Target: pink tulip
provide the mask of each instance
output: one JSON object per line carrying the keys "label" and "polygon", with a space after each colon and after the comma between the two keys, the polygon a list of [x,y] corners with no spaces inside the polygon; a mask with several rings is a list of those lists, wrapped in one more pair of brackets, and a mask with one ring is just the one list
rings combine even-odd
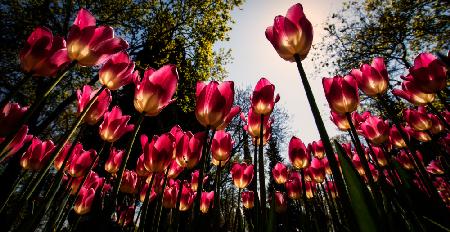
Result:
{"label": "pink tulip", "polygon": [[111,112],[104,113],[104,119],[102,123],[99,128],[99,133],[101,138],[105,141],[112,143],[119,139],[125,134],[134,130],[134,124],[127,124],[131,116],[126,115],[122,115],[122,111],[118,106],[114,106]]}
{"label": "pink tulip", "polygon": [[[92,171],[90,171],[82,187],[87,188],[87,189],[92,188],[95,190],[97,190],[101,185],[104,178],[100,178],[98,174],[96,172]],[[77,190],[78,190],[79,186],[84,178],[84,176],[79,176],[81,177],[73,178],[73,179],[71,183],[71,190],[70,194],[72,195],[76,194]]]}
{"label": "pink tulip", "polygon": [[236,187],[242,189],[248,186],[253,178],[254,173],[252,164],[248,165],[245,162],[240,164],[238,163],[234,163],[230,171],[233,181]]}
{"label": "pink tulip", "polygon": [[199,132],[193,135],[190,131],[186,133],[178,133],[176,153],[176,160],[180,166],[190,169],[194,168],[200,160],[202,155],[203,142],[205,138],[206,134],[205,132]]}
{"label": "pink tulip", "polygon": [[175,149],[175,140],[174,136],[170,133],[166,133],[158,137],[159,136],[154,136],[151,142],[148,142],[148,137],[142,133],[141,138],[141,143],[144,156],[144,165],[146,169],[150,172],[154,173],[163,172],[167,168],[171,161],[173,157]]}
{"label": "pink tulip", "polygon": [[177,178],[180,173],[185,169],[179,165],[176,161],[177,160],[172,160],[168,168],[169,168],[167,175],[168,178],[173,179]]}
{"label": "pink tulip", "polygon": [[313,29],[311,24],[304,14],[302,5],[298,3],[289,8],[287,12],[286,17],[280,16],[275,17],[273,26],[268,27],[265,32],[266,37],[271,43],[281,58],[293,62],[294,60],[294,55],[298,55],[302,61],[307,55],[311,47],[313,38]]}
{"label": "pink tulip", "polygon": [[254,192],[252,191],[245,191],[241,193],[241,196],[244,208],[248,209],[252,209],[254,205]]}
{"label": "pink tulip", "polygon": [[410,68],[410,75],[406,76],[407,80],[416,83],[416,85],[422,92],[431,94],[436,93],[442,90],[446,87],[447,81],[447,69],[444,63],[438,59],[433,55],[429,53],[421,53],[415,58],[414,62],[414,66]]}
{"label": "pink tulip", "polygon": [[280,163],[280,162],[276,164],[272,170],[272,175],[274,179],[277,184],[283,184],[287,181],[288,175],[288,170],[286,166],[282,163]]}
{"label": "pink tulip", "polygon": [[65,66],[70,62],[66,47],[66,42],[62,37],[56,36],[54,37],[51,31],[45,27],[37,27],[29,36],[23,48],[20,52],[19,57],[22,69],[26,72],[31,74],[34,76],[43,76],[54,77],[59,69]]}
{"label": "pink tulip", "polygon": [[[143,202],[145,201],[146,193],[148,189],[149,185],[149,183],[145,183],[145,184],[142,188],[139,195],[139,199],[142,203]],[[149,202],[151,202],[156,199],[157,195],[153,188],[152,188],[149,198]]]}
{"label": "pink tulip", "polygon": [[[434,101],[435,97],[435,94],[426,93],[420,90],[418,86],[419,84],[406,80],[404,81],[403,81],[401,85],[401,89],[396,89],[392,90],[393,94],[406,100],[413,104],[418,105],[425,105]],[[409,80],[409,77],[404,78]]]}
{"label": "pink tulip", "polygon": [[378,145],[383,143],[388,139],[389,135],[389,129],[390,129],[388,121],[384,121],[379,117],[373,116],[369,116],[364,122],[360,124],[360,129],[365,138],[369,140],[374,144]]}
{"label": "pink tulip", "polygon": [[[65,158],[66,158],[72,145],[71,143],[66,143],[64,146],[62,151],[57,155],[55,159],[54,164],[55,169],[59,170],[61,168]],[[78,142],[73,148],[69,158],[68,157],[68,162],[65,167],[65,169],[67,169],[71,161],[74,156],[78,156],[80,153],[84,152],[82,144]]]}
{"label": "pink tulip", "polygon": [[172,99],[172,98],[177,88],[178,80],[178,73],[175,65],[166,65],[157,70],[155,70],[150,68],[145,71],[144,76],[140,82],[138,76],[135,76],[134,82],[136,86],[135,90],[134,99],[134,105],[136,110],[141,113],[144,113],[148,116],[155,116],[159,114],[163,109],[176,99]]}
{"label": "pink tulip", "polygon": [[95,196],[95,190],[92,188],[86,188],[82,187],[76,199],[74,207],[74,211],[79,215],[83,215],[88,213],[92,210],[91,209]]}
{"label": "pink tulip", "polygon": [[403,112],[404,117],[406,122],[407,122],[410,127],[417,131],[425,131],[430,129],[432,125],[432,122],[423,106],[419,106],[418,110],[406,109]]}
{"label": "pink tulip", "polygon": [[230,157],[232,148],[233,148],[233,142],[230,134],[222,130],[218,130],[214,135],[211,146],[211,153],[215,160],[220,161],[225,161]]}
{"label": "pink tulip", "polygon": [[433,134],[438,134],[444,131],[445,127],[441,120],[435,115],[430,113],[429,112],[428,116],[431,121],[432,126],[431,124],[430,132]]}
{"label": "pink tulip", "polygon": [[440,161],[438,160],[432,160],[429,164],[426,169],[427,171],[428,172],[435,175],[440,175],[444,174],[444,170],[443,169]]}
{"label": "pink tulip", "polygon": [[[103,116],[108,109],[110,103],[112,99],[110,91],[108,89],[104,89],[99,95],[97,99],[89,110],[83,120],[90,125],[95,125]],[[96,95],[98,90],[93,90],[91,86],[85,85],[82,90],[77,90],[78,108],[78,113],[81,114],[85,109],[92,98]]]}
{"label": "pink tulip", "polygon": [[385,167],[388,163],[386,156],[384,152],[381,148],[377,147],[372,147],[372,149],[377,159],[379,167]]}
{"label": "pink tulip", "polygon": [[102,67],[99,72],[99,82],[106,87],[111,90],[116,90],[123,86],[128,84],[138,77],[139,74],[138,71],[134,71],[135,64],[130,59],[126,52],[121,52],[112,56]]}
{"label": "pink tulip", "polygon": [[287,208],[287,202],[285,196],[285,194],[281,192],[277,191],[275,193],[275,211],[278,213],[282,213],[286,212]]}
{"label": "pink tulip", "polygon": [[120,192],[126,193],[133,194],[137,192],[137,185],[138,177],[136,172],[128,170],[125,170],[123,174],[121,183],[120,188]]}
{"label": "pink tulip", "polygon": [[208,213],[211,204],[212,204],[214,197],[214,191],[209,191],[211,192],[202,192],[201,196],[200,205],[200,211],[205,214]]}
{"label": "pink tulip", "polygon": [[294,167],[294,168],[299,169],[307,168],[309,166],[310,162],[310,155],[307,151],[307,149],[305,145],[302,141],[302,140],[294,136],[290,139],[288,151],[289,159]]}
{"label": "pink tulip", "polygon": [[351,72],[351,75],[355,78],[358,83],[358,86],[366,95],[374,97],[384,94],[387,90],[389,85],[389,79],[387,70],[384,61],[384,59],[380,57],[373,58],[373,60],[371,65],[366,64],[362,64],[359,70],[354,68]]}
{"label": "pink tulip", "polygon": [[314,157],[318,158],[319,159],[323,159],[325,154],[324,145],[323,147],[323,142],[320,140],[316,141],[314,141],[310,144],[308,144],[308,151],[312,153]]}
{"label": "pink tulip", "polygon": [[105,164],[105,171],[106,171],[111,174],[114,174],[118,172],[123,159],[124,151],[120,150],[117,150],[117,149],[113,147],[110,152],[110,154]]}
{"label": "pink tulip", "polygon": [[135,206],[133,205],[127,207],[119,213],[119,216],[118,223],[120,226],[125,227],[129,225],[132,225],[133,223],[135,211]]}
{"label": "pink tulip", "polygon": [[137,161],[136,168],[136,172],[139,177],[146,177],[150,175],[150,172],[145,168],[144,161],[144,154],[140,155]]}
{"label": "pink tulip", "polygon": [[68,55],[71,60],[76,60],[81,66],[95,66],[103,63],[114,54],[126,49],[128,46],[127,42],[114,36],[113,28],[105,26],[96,27],[96,19],[90,12],[84,9],[80,9],[74,22],[69,31],[67,38],[67,47]]}
{"label": "pink tulip", "polygon": [[221,124],[215,129],[218,130],[225,130],[226,128],[235,116],[241,112],[241,108],[238,106],[233,106],[228,114],[227,114],[223,120],[222,124]]}
{"label": "pink tulip", "polygon": [[28,149],[20,159],[20,164],[22,168],[28,170],[37,171],[43,168],[49,162],[50,156],[55,146],[51,140],[42,141],[37,138],[33,138],[31,144]]}
{"label": "pink tulip", "polygon": [[[198,181],[199,174],[199,170],[195,170],[195,171],[191,173],[191,183],[190,183],[192,190],[196,192],[198,187],[198,185],[199,179]],[[203,180],[203,184],[205,184],[207,182],[208,178],[208,176],[205,176]]]}
{"label": "pink tulip", "polygon": [[402,148],[406,147],[406,144],[396,126],[392,126],[390,129],[389,134],[389,139],[390,143],[396,147],[397,148]]}
{"label": "pink tulip", "polygon": [[274,99],[274,96],[275,86],[268,80],[265,78],[261,78],[256,85],[252,95],[251,98],[251,102],[252,108],[255,114],[262,115],[266,115],[264,116],[270,115],[274,108],[275,103],[279,101],[279,97],[278,93]]}
{"label": "pink tulip", "polygon": [[223,168],[224,167],[225,167],[229,160],[230,160],[231,156],[229,156],[227,160],[223,161],[219,161],[217,160],[213,157],[212,156],[211,162],[214,166],[218,166],[221,165],[219,166]]}
{"label": "pink tulip", "polygon": [[200,124],[205,127],[216,128],[222,125],[225,119],[229,114],[232,108],[234,97],[234,83],[230,81],[226,81],[219,84],[217,81],[212,81],[207,84],[203,82],[198,82],[196,89],[196,108],[195,113],[196,117]]}
{"label": "pink tulip", "polygon": [[176,180],[170,179],[164,191],[163,196],[163,207],[166,208],[171,209],[176,207],[177,197],[178,192],[179,190],[180,180]]}
{"label": "pink tulip", "polygon": [[[260,132],[261,116],[255,113],[251,107],[248,112],[248,116],[247,120],[242,112],[241,115],[241,119],[248,124],[244,125],[244,130],[246,130],[249,135],[254,138],[259,138],[260,136]],[[273,121],[268,117],[264,117],[263,124],[263,135],[267,134],[270,128]]]}
{"label": "pink tulip", "polygon": [[321,160],[317,158],[313,158],[311,162],[311,165],[309,169],[312,175],[312,179],[317,183],[323,183],[325,180],[325,168],[323,163],[322,160]]}
{"label": "pink tulip", "polygon": [[92,149],[87,151],[82,150],[78,153],[76,154],[72,153],[72,157],[69,164],[68,165],[68,173],[73,177],[78,177],[86,175],[90,167],[97,157],[97,152]]}
{"label": "pink tulip", "polygon": [[290,172],[289,177],[285,184],[286,191],[289,198],[295,200],[299,200],[302,194],[302,186],[301,177],[299,173],[297,172]]}
{"label": "pink tulip", "polygon": [[338,129],[342,131],[346,131],[350,130],[350,125],[345,115],[346,114],[340,114],[333,111],[331,111],[331,115],[330,118],[332,122],[336,125]]}
{"label": "pink tulip", "polygon": [[336,112],[342,114],[348,113],[352,112],[356,110],[359,104],[359,97],[357,83],[353,77],[348,75],[344,77],[338,76],[331,78],[323,78],[322,82],[326,98],[328,102],[331,109]]}
{"label": "pink tulip", "polygon": [[[15,154],[22,148],[24,144],[28,143],[33,137],[32,135],[28,135],[28,127],[27,125],[23,125],[19,130],[14,137],[14,138],[10,144],[6,146],[5,151],[6,149],[6,158],[10,157]],[[3,142],[5,138],[0,137],[0,144]]]}
{"label": "pink tulip", "polygon": [[26,113],[28,109],[28,107],[22,107],[18,104],[16,103],[8,102],[4,107],[0,113],[0,139],[7,136],[16,128],[22,126],[19,124],[22,119]]}
{"label": "pink tulip", "polygon": [[399,154],[396,158],[396,159],[404,169],[408,170],[412,170],[414,167],[412,162],[410,158],[407,153],[403,150],[401,150]]}
{"label": "pink tulip", "polygon": [[183,184],[180,202],[180,205],[179,210],[182,211],[186,211],[190,209],[194,201],[194,200],[196,193],[192,189],[190,185],[187,181],[184,181]]}

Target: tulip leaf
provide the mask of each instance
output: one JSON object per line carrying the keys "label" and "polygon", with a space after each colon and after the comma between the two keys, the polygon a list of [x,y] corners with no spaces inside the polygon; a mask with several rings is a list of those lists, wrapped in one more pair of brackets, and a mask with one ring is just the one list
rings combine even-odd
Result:
{"label": "tulip leaf", "polygon": [[340,144],[334,141],[337,151],[344,178],[346,183],[350,198],[351,202],[351,207],[353,211],[359,227],[360,231],[365,232],[373,232],[380,231],[378,226],[377,219],[377,213],[369,192],[361,178],[356,170],[351,163],[350,159],[346,156],[344,151]]}

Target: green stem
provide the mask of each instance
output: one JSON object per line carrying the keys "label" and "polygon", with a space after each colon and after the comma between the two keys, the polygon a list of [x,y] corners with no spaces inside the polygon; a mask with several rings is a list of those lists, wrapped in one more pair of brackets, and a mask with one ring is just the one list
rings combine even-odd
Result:
{"label": "green stem", "polygon": [[[258,163],[258,148],[255,142],[254,153],[254,159],[253,163],[254,171],[254,177],[251,184],[252,185],[252,189],[254,192],[255,202],[254,211],[255,219],[254,228],[257,230],[255,231],[260,231],[260,222],[259,224],[260,218],[260,203],[258,195],[257,186],[257,173],[258,167],[257,169]],[[255,138],[255,140],[257,139],[259,138]]]}
{"label": "green stem", "polygon": [[300,56],[297,53],[294,57],[296,61],[298,70],[300,74],[307,98],[310,105],[313,116],[314,116],[315,122],[325,149],[327,159],[328,159],[331,170],[334,177],[338,193],[342,201],[344,212],[348,219],[349,224],[352,231],[357,231],[357,227],[355,217],[352,210],[350,208],[351,204],[350,199],[345,186],[343,178],[339,169],[338,163],[334,154],[333,150],[328,134],[326,130],[312,91],[301,62]]}
{"label": "green stem", "polygon": [[304,169],[300,169],[301,178],[302,188],[302,198],[304,205],[305,213],[306,217],[305,228],[307,228],[309,227],[311,218],[310,219],[309,207],[307,198],[306,193],[306,183],[305,178]]}
{"label": "green stem", "polygon": [[135,232],[139,231],[144,231],[145,224],[149,202],[150,195],[151,193],[152,187],[156,173],[152,173],[151,176],[150,182],[148,186],[143,204],[141,207],[142,214],[141,214],[139,226],[137,227],[135,227]]}
{"label": "green stem", "polygon": [[261,115],[260,120],[261,120],[260,125],[259,146],[259,158],[258,162],[259,166],[259,180],[260,184],[261,212],[261,228],[266,228],[267,215],[266,214],[266,196],[265,179],[264,170],[265,172],[264,163],[264,153],[263,149],[264,145],[264,131],[263,133],[264,125],[264,115]]}
{"label": "green stem", "polygon": [[157,232],[159,231],[159,227],[161,216],[162,209],[163,205],[163,197],[166,185],[167,185],[167,177],[169,169],[169,167],[167,167],[166,170],[164,177],[164,180],[162,188],[162,193],[160,199],[160,204],[158,208],[157,207],[156,216],[157,214],[156,220],[157,220],[155,224],[156,225],[155,229],[153,230],[154,232],[156,228],[156,230]]}
{"label": "green stem", "polygon": [[221,209],[220,204],[220,176],[222,169],[221,167],[222,161],[219,161],[219,165],[217,167],[215,181],[215,185],[214,204],[214,225],[218,227],[220,223],[220,213]]}
{"label": "green stem", "polygon": [[15,191],[15,190],[24,177],[27,172],[28,171],[22,170],[21,171],[21,172],[17,178],[16,179],[10,190],[8,195],[1,207],[0,210],[0,214],[1,214],[8,204],[9,201],[11,196],[12,196]]}
{"label": "green stem", "polygon": [[26,73],[24,77],[18,82],[10,92],[0,103],[0,110],[1,110],[7,105],[9,101],[15,97],[19,92],[19,91],[25,83],[29,81],[32,77],[33,76],[32,73]]}
{"label": "green stem", "polygon": [[200,207],[200,203],[203,185],[204,170],[206,165],[205,166],[205,161],[207,154],[208,139],[209,131],[209,127],[206,128],[205,137],[203,143],[202,151],[202,155],[198,165],[200,167],[198,181],[197,193],[194,204],[194,214],[193,231],[197,231],[201,228],[199,228],[200,224],[199,219]]}

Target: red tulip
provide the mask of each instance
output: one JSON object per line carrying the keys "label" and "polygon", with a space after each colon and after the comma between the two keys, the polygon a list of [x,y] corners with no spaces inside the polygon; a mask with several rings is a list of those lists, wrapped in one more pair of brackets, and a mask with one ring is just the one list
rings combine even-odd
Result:
{"label": "red tulip", "polygon": [[447,70],[445,64],[432,54],[428,53],[421,53],[415,58],[414,62],[414,66],[409,69],[411,75],[407,76],[407,80],[416,83],[416,85],[422,92],[431,94],[436,93],[442,90],[446,87],[447,81]]}
{"label": "red tulip", "polygon": [[[268,125],[265,126],[268,128],[264,129],[266,131],[263,136],[263,145],[266,145],[270,139],[272,135],[272,128],[271,126],[273,122],[272,120],[269,120]],[[259,138],[257,137],[252,137],[252,144],[256,146],[259,146],[260,142],[261,142]]]}
{"label": "red tulip", "polygon": [[[202,155],[203,142],[206,135],[206,133],[205,132],[201,132],[195,133],[193,136],[191,132],[187,132],[183,139],[183,144],[181,144],[177,143],[177,150],[176,159],[179,165],[186,168],[191,169],[195,167],[200,160]],[[185,140],[188,139],[188,144],[185,144]],[[184,148],[179,149],[181,145]],[[187,148],[185,147],[183,146],[187,146]],[[183,149],[187,149],[186,153],[186,150]]]}
{"label": "red tulip", "polygon": [[132,225],[133,223],[135,211],[135,206],[133,205],[127,207],[119,213],[120,217],[119,215],[118,223],[120,226],[125,227],[129,225]]}
{"label": "red tulip", "polygon": [[[242,112],[241,114],[241,118],[244,122],[248,123],[244,126],[244,130],[246,130],[249,135],[253,138],[259,138],[260,136],[260,129],[261,119],[260,115],[256,114],[251,107],[248,112],[248,116],[247,120]],[[272,122],[269,117],[264,117],[263,126],[263,135],[266,135],[269,130],[271,126]]]}
{"label": "red tulip", "polygon": [[289,177],[285,184],[285,186],[287,193],[288,197],[294,200],[296,200],[300,199],[301,195],[302,188],[301,181],[301,177],[299,173],[297,172],[290,172]]}
{"label": "red tulip", "polygon": [[[190,182],[192,190],[196,192],[197,190],[198,184],[199,170],[194,170],[196,171],[192,172],[191,177],[191,184]],[[205,176],[203,180],[203,184],[205,184],[207,182],[208,178],[208,176]]]}
{"label": "red tulip", "polygon": [[95,66],[103,63],[114,54],[126,49],[128,46],[127,42],[114,36],[113,28],[105,26],[96,27],[96,19],[90,12],[84,9],[80,9],[74,22],[69,31],[67,38],[67,44],[68,55],[70,59],[75,60],[82,66]]}
{"label": "red tulip", "polygon": [[228,114],[229,115],[226,115],[222,123],[215,129],[218,130],[225,130],[226,128],[232,120],[241,110],[242,109],[238,106],[233,106]]}
{"label": "red tulip", "polygon": [[274,167],[272,170],[272,175],[274,179],[277,184],[283,184],[287,181],[288,175],[288,170],[286,166],[282,163],[278,162]]}
{"label": "red tulip", "polygon": [[[376,182],[378,181],[379,173],[378,171],[372,163],[369,163],[369,169],[374,180]],[[365,176],[366,178],[368,177],[366,176]]]}
{"label": "red tulip", "polygon": [[384,59],[380,57],[373,58],[373,60],[371,65],[366,64],[362,64],[359,70],[354,68],[351,72],[351,75],[355,78],[358,83],[358,86],[366,95],[374,97],[384,94],[387,90],[389,85],[389,79],[387,70],[384,61]]}
{"label": "red tulip", "polygon": [[[331,169],[329,165],[328,159],[329,158],[325,157],[322,159],[325,170],[325,173],[329,175],[332,175],[332,173]],[[338,161],[338,158],[337,159]]]}
{"label": "red tulip", "polygon": [[221,168],[222,166],[222,168],[226,166],[231,157],[232,156],[228,157],[228,159],[224,161],[218,161],[213,157],[212,156],[211,163],[212,164],[215,166],[219,166],[219,163]]}
{"label": "red tulip", "polygon": [[22,107],[18,104],[16,103],[8,102],[4,107],[1,112],[0,115],[0,138],[8,136],[10,132],[14,130],[16,128],[22,126],[19,124],[28,109],[28,107]]}
{"label": "red tulip", "polygon": [[396,158],[396,159],[401,165],[404,169],[408,170],[412,170],[414,167],[412,162],[410,158],[407,153],[403,150],[402,149]]}
{"label": "red tulip", "polygon": [[364,169],[362,165],[358,154],[354,153],[352,157],[352,162],[355,168],[361,176],[364,176],[365,174]]}
{"label": "red tulip", "polygon": [[388,139],[389,135],[389,129],[390,129],[388,121],[384,121],[380,118],[375,116],[370,116],[360,125],[360,129],[365,138],[369,140],[374,144],[378,145],[383,143]]}
{"label": "red tulip", "polygon": [[178,80],[178,73],[175,65],[166,65],[157,70],[155,70],[150,68],[145,71],[144,76],[140,82],[138,76],[135,76],[134,82],[136,86],[135,90],[134,101],[134,105],[136,110],[141,113],[145,112],[146,116],[155,116],[159,114],[163,109],[176,99],[172,99],[172,98],[177,88]]}
{"label": "red tulip", "polygon": [[97,152],[93,149],[86,151],[82,150],[77,153],[76,154],[72,153],[72,157],[69,164],[68,165],[68,173],[73,177],[77,177],[84,176],[88,172],[89,168],[97,157]]}
{"label": "red tulip", "polygon": [[141,135],[141,143],[144,156],[144,165],[147,170],[152,173],[163,172],[168,166],[172,160],[175,149],[175,139],[171,133],[165,133],[159,137],[155,135],[149,144],[147,135]]}
{"label": "red tulip", "polygon": [[254,192],[252,191],[245,191],[241,193],[242,200],[244,208],[248,209],[252,209],[254,205]]}
{"label": "red tulip", "polygon": [[[14,137],[14,138],[11,143],[6,146],[5,151],[6,149],[5,157],[10,157],[15,154],[22,148],[24,144],[28,143],[33,137],[32,135],[28,135],[28,127],[27,125],[23,125],[19,130]],[[0,137],[0,143],[2,143],[3,142],[5,138]]]}
{"label": "red tulip", "polygon": [[324,148],[323,146],[323,142],[320,140],[316,141],[314,141],[310,144],[308,144],[308,149],[313,155],[315,157],[319,159],[323,159],[325,154]]}
{"label": "red tulip", "polygon": [[216,128],[222,125],[225,119],[230,113],[232,106],[234,98],[234,83],[231,81],[226,81],[219,84],[219,83],[215,81],[211,81],[208,85],[203,82],[198,82],[196,89],[196,108],[195,113],[196,117],[200,124],[206,127]]}
{"label": "red tulip", "polygon": [[432,160],[429,164],[426,169],[427,171],[428,172],[435,175],[440,175],[444,174],[444,170],[443,169],[440,161],[438,160]]}
{"label": "red tulip", "polygon": [[308,167],[310,163],[310,155],[307,151],[306,147],[302,141],[302,140],[294,136],[290,139],[288,153],[289,154],[289,158],[294,168],[298,169],[302,169]]}
{"label": "red tulip", "polygon": [[99,72],[99,82],[106,87],[111,90],[116,90],[123,86],[128,84],[138,77],[139,74],[138,71],[134,71],[135,64],[130,59],[126,52],[121,52],[112,56],[102,67]]}
{"label": "red tulip", "polygon": [[213,201],[214,197],[214,191],[210,191],[212,192],[202,192],[200,203],[200,211],[205,214],[208,213],[210,206]]}
{"label": "red tulip", "polygon": [[136,172],[128,170],[125,170],[123,174],[121,183],[120,188],[120,192],[126,193],[133,194],[137,192],[137,185],[138,177]]}
{"label": "red tulip", "polygon": [[196,193],[192,189],[190,185],[187,181],[184,181],[182,189],[181,197],[180,202],[179,210],[182,211],[186,211],[190,209],[194,201]]}
{"label": "red tulip", "polygon": [[131,117],[127,115],[122,115],[122,111],[118,106],[114,106],[111,112],[104,113],[104,119],[102,123],[99,128],[100,137],[105,141],[112,143],[119,139],[125,134],[134,130],[134,125],[132,124],[126,125]]}
{"label": "red tulip", "polygon": [[150,175],[150,174],[149,170],[148,172],[144,165],[144,154],[140,155],[137,161],[136,168],[136,172],[139,177],[145,177]]}
{"label": "red tulip", "polygon": [[25,43],[25,44],[19,55],[21,66],[24,71],[33,75],[34,76],[46,76],[51,77],[55,76],[58,70],[66,65],[70,62],[66,47],[66,42],[62,37],[56,36],[54,37],[51,31],[45,27],[37,27],[30,35]]}
{"label": "red tulip", "polygon": [[378,163],[379,166],[382,167],[386,166],[388,164],[386,156],[384,152],[381,148],[377,147],[372,147],[372,149],[377,159]]}
{"label": "red tulip", "polygon": [[306,184],[306,196],[309,200],[310,199],[314,197],[313,191],[316,191],[316,185],[314,184],[310,181],[306,181],[305,186]]}
{"label": "red tulip", "polygon": [[215,132],[212,142],[211,147],[211,152],[214,159],[218,161],[225,161],[230,158],[232,147],[233,149],[233,142],[230,134],[222,130],[220,130]]}
{"label": "red tulip", "polygon": [[333,199],[337,197],[337,194],[336,187],[333,181],[328,181],[326,185],[325,186],[326,191],[330,192]]}
{"label": "red tulip", "polygon": [[43,168],[48,162],[51,154],[55,146],[51,140],[42,141],[37,138],[33,138],[31,144],[28,149],[20,159],[20,164],[22,168],[28,170],[37,171]]}
{"label": "red tulip", "polygon": [[442,122],[436,115],[429,113],[428,116],[431,121],[432,127],[431,125],[430,132],[433,134],[438,134],[444,131],[445,127]]}
{"label": "red tulip", "polygon": [[110,154],[105,164],[105,171],[106,171],[111,174],[113,174],[117,173],[119,169],[123,159],[124,151],[120,150],[115,150],[117,149],[113,147],[110,152]]}
{"label": "red tulip", "polygon": [[311,24],[304,14],[302,5],[298,3],[289,8],[287,12],[286,17],[280,16],[275,17],[273,26],[268,27],[265,32],[266,37],[271,43],[281,58],[293,62],[295,54],[299,55],[302,61],[308,54],[312,44],[313,36],[313,29]]}
{"label": "red tulip", "polygon": [[[84,119],[84,121],[90,125],[95,125],[103,116],[108,109],[110,103],[112,99],[110,91],[108,89],[104,89],[100,94],[97,99],[87,113]],[[91,86],[85,85],[82,90],[77,90],[78,108],[78,112],[79,114],[83,112],[87,106],[89,102],[96,94],[98,90],[93,90]]]}
{"label": "red tulip", "polygon": [[407,134],[412,137],[419,141],[424,142],[428,142],[432,139],[429,133],[425,131],[417,131],[413,129],[409,126],[406,126],[405,129],[404,129]]}
{"label": "red tulip", "polygon": [[[61,167],[65,158],[66,158],[72,145],[71,143],[66,143],[63,148],[63,150],[59,153],[57,155],[53,164],[56,170],[59,170]],[[68,160],[70,164],[70,161],[73,155],[79,153],[83,148],[82,144],[81,143],[77,143],[72,150],[72,151]],[[67,168],[67,167],[68,166],[64,167]]]}
{"label": "red tulip", "polygon": [[[142,203],[143,202],[145,201],[146,193],[148,189],[149,185],[149,183],[145,183],[145,184],[141,190],[140,192],[139,199]],[[152,202],[155,198],[156,200],[157,195],[153,188],[152,188],[149,198],[149,202]]]}
{"label": "red tulip", "polygon": [[[406,80],[402,82],[401,87],[401,91],[400,89],[396,89],[392,90],[393,94],[406,100],[413,104],[418,105],[425,105],[434,101],[435,97],[435,94],[431,94],[427,93],[421,91],[418,86],[420,84],[417,84],[413,82]],[[408,80],[409,77],[404,78]]]}
{"label": "red tulip", "polygon": [[278,213],[282,213],[286,212],[287,208],[287,202],[285,196],[285,194],[281,192],[277,191],[275,191],[275,211]]}
{"label": "red tulip", "polygon": [[[103,184],[104,178],[100,178],[98,174],[96,172],[92,171],[90,171],[82,187],[87,188],[87,189],[92,188],[95,190],[96,190]],[[71,183],[71,190],[70,194],[72,195],[76,194],[78,188],[82,181],[84,177],[85,176],[79,176],[81,177],[73,178],[73,179]]]}
{"label": "red tulip", "polygon": [[344,77],[338,76],[331,78],[323,78],[322,82],[326,98],[328,102],[331,109],[336,112],[342,114],[348,113],[352,112],[356,110],[359,104],[359,99],[357,83],[353,77],[349,75]]}
{"label": "red tulip", "polygon": [[425,109],[423,106],[419,106],[418,110],[404,109],[403,113],[405,120],[408,124],[412,128],[417,131],[425,131],[430,129],[432,125],[432,122],[430,118],[429,118]]}
{"label": "red tulip", "polygon": [[169,166],[168,165],[169,170],[167,174],[167,177],[171,179],[173,179],[177,178],[180,173],[185,169],[179,165],[176,161],[177,160],[172,160]]}
{"label": "red tulip", "polygon": [[312,179],[317,183],[323,183],[325,180],[325,168],[323,163],[322,160],[321,160],[317,158],[313,158],[309,169],[312,175]]}
{"label": "red tulip", "polygon": [[238,163],[234,163],[230,171],[233,180],[236,187],[242,189],[248,186],[250,183],[252,179],[254,174],[253,169],[253,164],[247,165],[245,162],[240,164]]}
{"label": "red tulip", "polygon": [[79,193],[75,202],[74,209],[75,212],[79,215],[83,215],[88,213],[92,210],[91,209],[95,196],[95,190],[92,188],[86,188],[82,187]]}
{"label": "red tulip", "polygon": [[330,118],[332,122],[336,125],[338,129],[342,131],[346,131],[350,130],[350,125],[345,115],[344,114],[340,114],[333,111],[331,111],[331,115]]}
{"label": "red tulip", "polygon": [[163,196],[163,207],[166,208],[176,208],[177,196],[179,188],[180,180],[176,180],[170,179],[164,191]]}
{"label": "red tulip", "polygon": [[251,98],[251,102],[252,108],[255,114],[262,115],[269,115],[272,113],[275,103],[279,101],[279,97],[278,93],[274,99],[274,96],[275,86],[268,80],[265,78],[261,78],[256,85],[252,95]]}
{"label": "red tulip", "polygon": [[361,124],[367,120],[368,118],[372,117],[371,113],[368,111],[366,111],[361,114],[360,114],[357,112],[353,112],[351,115],[352,123],[353,123],[358,134],[359,134],[363,135],[363,131],[361,129]]}

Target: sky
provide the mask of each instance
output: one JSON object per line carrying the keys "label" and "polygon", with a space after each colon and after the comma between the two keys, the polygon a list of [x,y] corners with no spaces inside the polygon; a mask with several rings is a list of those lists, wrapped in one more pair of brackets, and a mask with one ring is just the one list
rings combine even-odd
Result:
{"label": "sky", "polygon": [[[279,104],[287,110],[291,117],[289,123],[293,130],[293,134],[287,135],[288,139],[293,135],[298,137],[307,143],[320,139],[295,63],[288,62],[280,58],[264,34],[266,27],[273,25],[273,18],[278,15],[285,15],[288,8],[298,2],[302,4],[306,16],[312,24],[314,29],[314,37],[313,44],[319,43],[325,33],[323,29],[327,16],[341,8],[342,0],[312,0],[300,1],[278,0],[247,0],[245,4],[231,13],[235,21],[230,32],[230,41],[220,43],[219,46],[232,49],[233,63],[226,66],[229,73],[228,80],[234,81],[236,86],[240,87],[255,86],[260,77],[267,77],[275,86],[275,90],[281,97]],[[339,133],[335,126],[329,119],[329,107],[324,95],[321,80],[328,70],[314,70],[314,66],[309,56],[302,62],[304,67],[326,127],[330,137]]]}

